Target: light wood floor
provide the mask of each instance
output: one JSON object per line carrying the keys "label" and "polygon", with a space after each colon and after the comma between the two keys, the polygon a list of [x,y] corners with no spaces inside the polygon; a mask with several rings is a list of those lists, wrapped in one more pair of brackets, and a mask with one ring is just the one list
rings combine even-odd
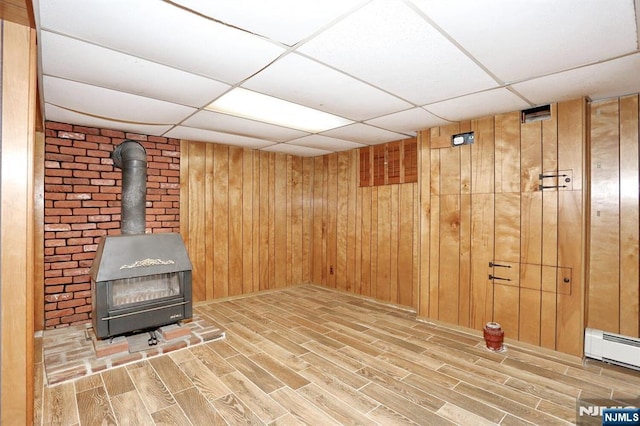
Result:
{"label": "light wood floor", "polygon": [[226,330],[227,339],[175,352],[49,388],[43,385],[41,362],[36,365],[35,424],[55,425],[140,424],[210,425],[215,424],[454,424],[564,424],[576,422],[576,398],[628,398],[640,396],[640,374],[595,362],[583,364],[580,360],[560,354],[509,345],[506,353],[492,353],[485,349],[480,335],[415,320],[415,313],[359,297],[316,286],[305,285],[199,305],[196,312],[206,316]]}

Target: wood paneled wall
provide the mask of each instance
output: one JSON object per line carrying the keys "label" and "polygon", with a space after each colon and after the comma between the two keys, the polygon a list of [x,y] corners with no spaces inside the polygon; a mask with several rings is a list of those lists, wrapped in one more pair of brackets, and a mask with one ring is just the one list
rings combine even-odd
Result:
{"label": "wood paneled wall", "polygon": [[375,298],[379,300],[416,308],[418,304],[418,195],[416,183],[385,185],[370,187],[358,187],[359,168],[359,151],[353,150],[314,158],[313,183],[313,236],[311,282]]}
{"label": "wood paneled wall", "polygon": [[[419,137],[421,202],[420,209],[420,315],[480,330],[487,321],[497,321],[503,326],[507,337],[577,355],[582,353],[583,315],[583,196],[582,181],[586,134],[585,101],[579,100],[552,105],[550,120],[521,124],[519,111],[423,131]],[[475,131],[475,144],[451,148],[451,135],[467,131]],[[550,186],[541,190],[540,185]]]}
{"label": "wood paneled wall", "polygon": [[639,148],[640,128],[638,94],[619,98],[592,103],[590,107],[591,127],[591,183],[589,277],[587,326],[629,336],[640,337],[640,329],[639,226]]}
{"label": "wood paneled wall", "polygon": [[25,26],[0,20],[2,85],[2,95],[1,142],[2,146],[0,192],[1,196],[0,217],[0,268],[1,272],[0,287],[0,335],[1,383],[0,402],[1,424],[31,424],[33,414],[33,368],[34,364],[33,321],[33,299],[35,254],[34,243],[34,185],[36,74],[36,54],[35,31]]}
{"label": "wood paneled wall", "polygon": [[310,282],[312,220],[313,178],[314,164],[312,159],[206,143],[182,141],[181,149],[181,230],[193,264],[193,296],[195,301],[238,295],[295,284]]}
{"label": "wood paneled wall", "polygon": [[181,228],[193,265],[193,292],[195,301],[238,295],[295,284],[311,282],[377,298],[388,302],[417,307],[417,278],[418,256],[417,233],[417,183],[358,188],[358,150],[312,158],[304,158],[205,143],[183,141],[181,147]]}

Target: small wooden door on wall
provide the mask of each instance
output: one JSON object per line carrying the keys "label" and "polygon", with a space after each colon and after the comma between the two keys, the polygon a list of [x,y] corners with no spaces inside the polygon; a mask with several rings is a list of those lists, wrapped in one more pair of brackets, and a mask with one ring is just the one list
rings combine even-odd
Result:
{"label": "small wooden door on wall", "polygon": [[[585,102],[581,99],[550,106],[550,119],[521,124],[520,112],[515,112],[424,131],[420,139],[422,240],[420,315],[480,330],[488,320],[499,322],[506,333],[506,337],[576,355],[582,354],[583,330],[582,276],[583,230],[583,199],[582,184],[585,131]],[[452,148],[451,135],[473,130],[475,143]]]}

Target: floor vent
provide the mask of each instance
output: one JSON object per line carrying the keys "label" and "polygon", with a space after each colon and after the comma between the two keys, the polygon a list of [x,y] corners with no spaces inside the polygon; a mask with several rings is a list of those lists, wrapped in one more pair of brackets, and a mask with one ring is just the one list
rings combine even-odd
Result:
{"label": "floor vent", "polygon": [[585,356],[591,358],[633,369],[640,370],[640,339],[616,334],[594,329],[588,328],[585,331]]}

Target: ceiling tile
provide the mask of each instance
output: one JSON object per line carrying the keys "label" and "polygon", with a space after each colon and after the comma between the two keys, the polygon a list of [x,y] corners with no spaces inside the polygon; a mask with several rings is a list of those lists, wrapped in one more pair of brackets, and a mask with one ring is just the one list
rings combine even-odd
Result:
{"label": "ceiling tile", "polygon": [[585,96],[595,100],[640,92],[640,52],[633,55],[610,61],[536,79],[513,85],[512,88],[537,105],[573,99]]}
{"label": "ceiling tile", "polygon": [[163,65],[46,31],[41,31],[40,43],[42,48],[42,68],[45,75],[64,77],[66,79],[121,91],[189,106],[202,107],[229,89],[229,85]]}
{"label": "ceiling tile", "polygon": [[448,40],[403,2],[392,2],[385,0],[375,0],[301,46],[299,50],[304,53],[380,88],[393,93],[417,105],[421,105],[497,86],[495,81]]}
{"label": "ceiling tile", "polygon": [[[40,0],[39,5],[40,24],[42,29],[47,29],[137,56],[232,84],[239,82],[262,68],[284,52],[284,48],[255,35],[236,30],[185,10],[168,2],[151,0],[122,1]],[[105,22],[112,23],[108,25],[99,24]]]}
{"label": "ceiling tile", "polygon": [[44,112],[48,120],[102,129],[111,129],[119,131],[129,132],[144,135],[161,136],[172,127],[169,125],[145,125],[119,121],[109,120],[77,113],[57,106],[45,103]]}
{"label": "ceiling tile", "polygon": [[332,153],[329,151],[320,149],[301,146],[286,144],[276,144],[260,150],[264,151],[280,153],[297,156],[307,157],[311,157],[324,155]]}
{"label": "ceiling tile", "polygon": [[184,126],[177,126],[164,134],[163,136],[167,137],[194,141],[198,141],[238,146],[253,149],[257,149],[273,145],[273,142],[259,139],[208,130],[192,128]]}
{"label": "ceiling tile", "polygon": [[393,131],[413,135],[419,130],[450,124],[452,123],[429,112],[422,108],[418,107],[366,121],[366,123]]}
{"label": "ceiling tile", "polygon": [[604,1],[600,0],[543,0],[526,2],[509,0],[480,1],[474,0],[457,0],[454,8],[450,2],[437,0],[410,0],[415,4],[439,26],[504,82],[513,82],[562,70],[632,52],[637,49],[636,25],[633,0]]}
{"label": "ceiling tile", "polygon": [[43,76],[43,83],[46,102],[67,109],[102,118],[119,121],[125,121],[140,124],[171,124],[182,120],[194,112],[194,108],[116,91],[99,87],[48,76]]}
{"label": "ceiling tile", "polygon": [[369,85],[319,63],[296,54],[289,54],[245,82],[242,86],[276,97],[358,121],[376,117],[409,108],[411,104]]}
{"label": "ceiling tile", "polygon": [[200,128],[244,136],[255,137],[269,140],[275,142],[282,142],[301,137],[309,133],[247,119],[210,111],[200,111],[181,123],[186,126]]}
{"label": "ceiling tile", "polygon": [[407,139],[408,135],[397,133],[360,123],[356,123],[354,124],[331,130],[322,133],[322,135],[359,143],[369,145],[378,144],[396,140]]}
{"label": "ceiling tile", "polygon": [[263,0],[218,0],[214,2],[205,0],[173,0],[177,3],[208,16],[259,35],[276,40],[288,45],[292,46],[328,24],[351,9],[364,2],[360,0],[328,0],[307,2],[302,2],[298,0],[272,0],[267,2]]}
{"label": "ceiling tile", "polygon": [[367,145],[329,137],[320,135],[310,135],[287,142],[287,145],[296,145],[320,149],[333,152],[342,151],[363,147]]}
{"label": "ceiling tile", "polygon": [[529,108],[533,106],[528,103],[507,89],[501,88],[483,92],[464,96],[457,98],[428,105],[424,107],[434,114],[447,120],[454,121],[468,120],[485,116],[492,115]]}

